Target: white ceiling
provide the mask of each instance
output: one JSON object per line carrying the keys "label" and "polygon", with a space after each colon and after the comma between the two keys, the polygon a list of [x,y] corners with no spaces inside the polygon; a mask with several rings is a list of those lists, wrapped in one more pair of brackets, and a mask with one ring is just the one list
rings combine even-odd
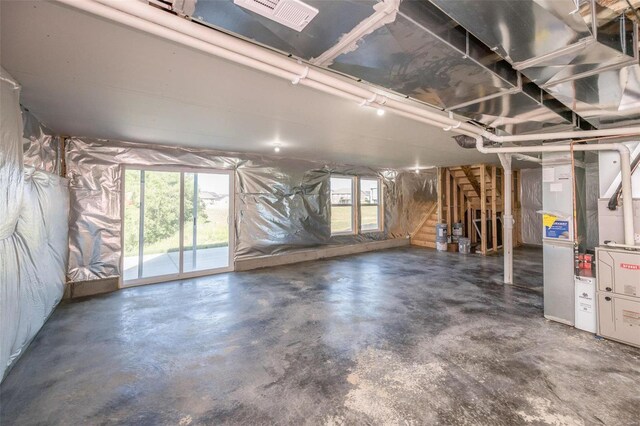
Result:
{"label": "white ceiling", "polygon": [[59,134],[261,153],[272,153],[274,139],[282,142],[281,156],[394,168],[412,168],[416,166],[468,164],[482,162],[495,162],[497,158],[457,147],[450,133],[388,113],[380,117],[371,109],[240,66],[138,31],[50,2],[1,0],[1,64],[23,85],[22,103],[42,121]]}

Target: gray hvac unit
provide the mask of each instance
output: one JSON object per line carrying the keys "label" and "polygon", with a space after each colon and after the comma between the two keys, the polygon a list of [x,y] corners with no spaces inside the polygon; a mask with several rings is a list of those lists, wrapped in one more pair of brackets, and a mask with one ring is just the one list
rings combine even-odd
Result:
{"label": "gray hvac unit", "polygon": [[[585,173],[581,157],[576,153],[576,167],[572,173],[571,153],[544,153],[543,158],[543,218],[542,222],[544,275],[544,314],[546,318],[569,325],[575,325],[575,283],[574,279],[575,267],[575,245],[584,241],[585,229]],[[573,197],[576,192],[576,209],[578,221],[578,232],[575,236],[573,213],[574,209]]]}

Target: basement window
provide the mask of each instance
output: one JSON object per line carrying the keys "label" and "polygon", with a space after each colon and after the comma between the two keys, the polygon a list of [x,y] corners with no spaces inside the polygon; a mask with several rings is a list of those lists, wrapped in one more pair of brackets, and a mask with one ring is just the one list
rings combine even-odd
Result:
{"label": "basement window", "polygon": [[382,217],[382,204],[381,200],[382,196],[380,179],[374,178],[361,178],[359,181],[359,199],[360,221],[360,232],[377,232],[381,231]]}
{"label": "basement window", "polygon": [[354,218],[354,199],[355,177],[342,176],[340,177],[330,177],[331,218],[330,222],[332,235],[351,234],[355,233]]}

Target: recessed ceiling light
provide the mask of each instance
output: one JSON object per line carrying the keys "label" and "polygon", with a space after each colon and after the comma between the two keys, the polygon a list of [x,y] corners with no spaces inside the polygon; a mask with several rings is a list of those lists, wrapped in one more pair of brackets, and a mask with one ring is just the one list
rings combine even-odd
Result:
{"label": "recessed ceiling light", "polygon": [[377,113],[378,116],[383,116],[385,114],[385,110],[384,110],[380,108],[378,108],[376,113]]}
{"label": "recessed ceiling light", "polygon": [[419,174],[420,170],[421,169],[416,168],[415,171],[416,174]]}
{"label": "recessed ceiling light", "polygon": [[275,146],[274,149],[274,150],[276,153],[280,152],[280,148],[279,146]]}

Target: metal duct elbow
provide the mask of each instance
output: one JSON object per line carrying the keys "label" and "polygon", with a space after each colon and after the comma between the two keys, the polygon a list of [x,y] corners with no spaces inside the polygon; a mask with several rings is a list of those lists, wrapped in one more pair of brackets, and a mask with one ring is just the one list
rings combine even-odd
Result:
{"label": "metal duct elbow", "polygon": [[[466,149],[476,149],[476,139],[473,137],[465,135],[457,135],[453,137],[459,146]],[[483,137],[483,146],[487,147],[488,146],[492,146],[492,142],[487,139]]]}

